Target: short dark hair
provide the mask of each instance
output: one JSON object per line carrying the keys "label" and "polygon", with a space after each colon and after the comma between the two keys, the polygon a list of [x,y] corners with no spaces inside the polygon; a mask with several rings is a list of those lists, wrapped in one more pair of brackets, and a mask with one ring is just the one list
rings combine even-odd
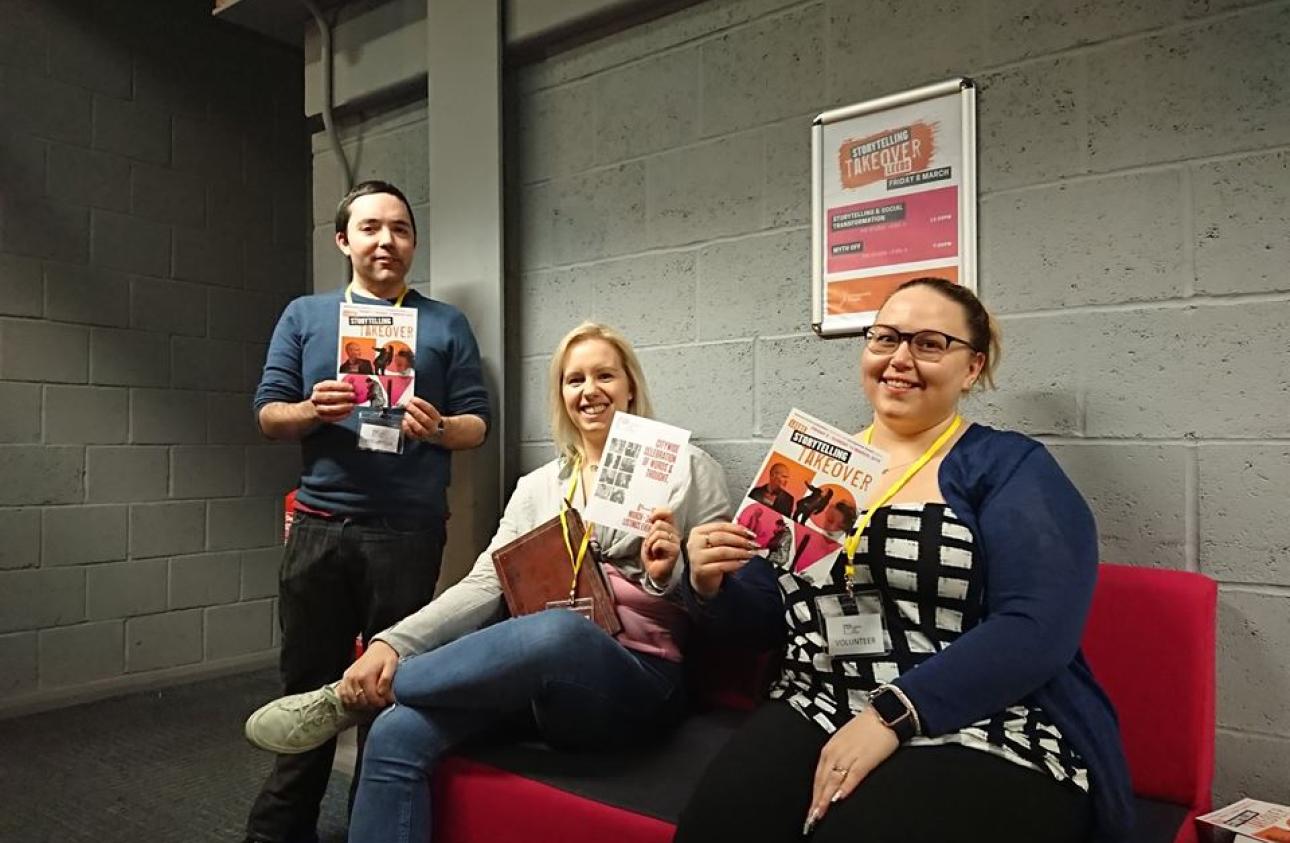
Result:
{"label": "short dark hair", "polygon": [[414,241],[417,237],[417,229],[415,216],[408,200],[401,190],[389,182],[378,180],[368,180],[356,184],[342,199],[338,205],[335,217],[335,231],[339,234],[346,234],[351,213],[350,209],[353,201],[362,196],[377,194],[388,194],[394,196],[404,204],[411,222]]}
{"label": "short dark hair", "polygon": [[984,356],[984,363],[979,380],[985,387],[994,388],[994,375],[1001,353],[1001,338],[998,324],[976,295],[968,288],[944,278],[927,276],[915,278],[902,283],[892,294],[914,287],[925,287],[935,291],[959,305],[963,310],[969,329],[969,340],[973,349]]}

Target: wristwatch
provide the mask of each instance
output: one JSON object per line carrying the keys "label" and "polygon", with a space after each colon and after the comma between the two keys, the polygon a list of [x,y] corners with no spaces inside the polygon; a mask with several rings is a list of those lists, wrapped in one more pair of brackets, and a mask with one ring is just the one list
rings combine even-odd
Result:
{"label": "wristwatch", "polygon": [[881,685],[868,695],[869,702],[882,723],[893,731],[902,743],[915,736],[920,730],[916,712],[903,693],[897,687],[890,685]]}

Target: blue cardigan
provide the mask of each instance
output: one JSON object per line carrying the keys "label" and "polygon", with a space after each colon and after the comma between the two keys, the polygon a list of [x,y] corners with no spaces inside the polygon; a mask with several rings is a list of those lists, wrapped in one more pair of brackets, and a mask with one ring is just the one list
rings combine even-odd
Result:
{"label": "blue cardigan", "polygon": [[[1122,841],[1133,824],[1132,794],[1114,709],[1092,675],[1079,646],[1097,574],[1098,542],[1094,520],[1085,502],[1043,445],[1023,435],[973,424],[943,459],[937,480],[946,501],[971,532],[986,569],[985,618],[944,649],[894,680],[917,709],[925,735],[935,736],[952,732],[1004,709],[1028,696],[1043,708],[1088,766],[1095,811],[1095,840]],[[687,599],[700,619],[747,641],[781,646],[784,638],[783,606],[774,569],[762,559],[756,559],[725,580],[717,597],[700,603],[686,587]]]}

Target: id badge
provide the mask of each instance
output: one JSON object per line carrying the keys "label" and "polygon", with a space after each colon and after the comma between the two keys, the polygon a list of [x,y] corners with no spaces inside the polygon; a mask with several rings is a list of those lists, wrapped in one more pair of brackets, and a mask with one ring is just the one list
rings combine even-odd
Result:
{"label": "id badge", "polygon": [[359,410],[359,425],[358,448],[364,450],[387,453],[401,454],[403,450],[403,439],[401,427],[401,415],[380,410]]}
{"label": "id badge", "polygon": [[867,656],[881,656],[890,652],[890,640],[888,636],[877,590],[872,589],[852,594],[845,593],[821,595],[815,599],[820,625],[820,633],[824,637],[830,657]]}
{"label": "id badge", "polygon": [[590,597],[578,598],[571,601],[567,599],[547,602],[545,609],[566,609],[577,613],[594,622],[594,600]]}

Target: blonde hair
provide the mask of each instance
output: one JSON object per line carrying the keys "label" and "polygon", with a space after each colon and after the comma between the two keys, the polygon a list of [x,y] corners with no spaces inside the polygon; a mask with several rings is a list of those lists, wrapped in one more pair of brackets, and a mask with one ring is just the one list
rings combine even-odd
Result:
{"label": "blonde hair", "polygon": [[983,356],[983,366],[973,388],[982,389],[995,389],[995,374],[1002,355],[1002,342],[1000,325],[994,316],[970,289],[945,279],[936,277],[920,277],[904,282],[891,295],[912,287],[927,287],[939,293],[959,305],[963,310],[969,329],[969,339],[974,350]]}
{"label": "blonde hair", "polygon": [[643,371],[638,358],[629,341],[615,329],[597,322],[586,321],[574,328],[561,339],[553,353],[549,367],[549,394],[551,430],[555,444],[561,455],[570,460],[581,460],[584,456],[581,435],[568,413],[563,400],[562,386],[564,365],[571,348],[578,343],[589,340],[601,340],[608,343],[615,349],[629,382],[630,396],[626,412],[645,417],[653,417],[653,409]]}

